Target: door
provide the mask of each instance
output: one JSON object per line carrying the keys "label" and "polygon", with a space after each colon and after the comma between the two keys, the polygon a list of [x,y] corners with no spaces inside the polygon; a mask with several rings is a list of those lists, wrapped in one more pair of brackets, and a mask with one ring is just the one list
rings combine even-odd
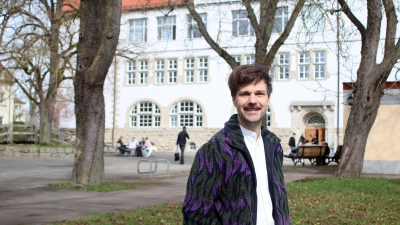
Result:
{"label": "door", "polygon": [[318,137],[318,129],[309,127],[310,128],[306,128],[305,132],[305,136],[304,136],[306,140],[308,140],[310,143],[312,139],[315,135],[316,136]]}
{"label": "door", "polygon": [[328,141],[326,140],[325,139],[325,127],[322,127],[318,129],[318,137],[317,135],[318,139],[318,144],[321,144],[322,139],[323,140]]}

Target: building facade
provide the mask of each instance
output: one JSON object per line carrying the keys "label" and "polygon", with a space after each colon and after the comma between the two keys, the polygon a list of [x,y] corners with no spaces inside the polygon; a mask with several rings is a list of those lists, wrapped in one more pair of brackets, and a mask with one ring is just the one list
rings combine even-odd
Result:
{"label": "building facade", "polygon": [[[117,56],[109,71],[104,92],[106,100],[106,142],[116,142],[121,135],[129,140],[132,136],[139,138],[147,136],[161,150],[174,151],[177,135],[184,125],[190,134],[189,149],[196,150],[221,128],[231,115],[235,113],[227,83],[231,68],[208,44],[199,31],[197,23],[192,19],[185,5],[180,1],[148,1],[146,5],[140,1],[124,0],[119,49],[125,49],[125,57]],[[269,74],[273,80],[273,90],[267,116],[267,127],[280,137],[285,151],[289,151],[288,140],[294,131],[297,135],[297,141],[302,134],[307,139],[316,135],[320,141],[324,140],[334,149],[343,141],[343,89],[340,83],[353,79],[359,57],[360,41],[355,38],[340,45],[350,47],[350,60],[340,63],[337,52],[338,40],[335,14],[325,13],[333,9],[333,4],[327,1],[318,5],[307,4],[296,22],[295,27],[276,55]],[[254,50],[255,36],[244,6],[241,1],[194,1],[196,9],[212,38],[241,64],[251,64],[255,62]],[[271,43],[277,39],[284,28],[295,6],[283,0],[276,13]],[[253,3],[254,11],[258,10],[257,3]],[[362,10],[356,13],[362,15]]]}
{"label": "building facade", "polygon": [[0,64],[0,125],[9,124],[13,123],[14,109],[14,82],[11,74]]}

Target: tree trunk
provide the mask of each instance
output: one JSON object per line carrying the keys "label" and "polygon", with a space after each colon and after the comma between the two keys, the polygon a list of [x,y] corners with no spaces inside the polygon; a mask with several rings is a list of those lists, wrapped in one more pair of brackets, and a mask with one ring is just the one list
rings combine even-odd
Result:
{"label": "tree trunk", "polygon": [[355,83],[354,94],[355,95],[353,103],[346,128],[341,161],[337,170],[335,176],[340,177],[357,178],[361,177],[367,140],[370,131],[375,121],[380,104],[381,97],[383,93],[386,81],[394,65],[399,57],[399,42],[394,46],[397,22],[396,12],[392,1],[384,1],[384,7],[387,17],[387,27],[384,57],[381,63],[377,65],[377,52],[381,35],[382,5],[382,1],[367,1],[368,18],[366,27],[356,18],[345,1],[339,0],[342,10],[356,27],[360,33],[362,42],[361,53],[361,61],[357,73],[357,79]]}
{"label": "tree trunk", "polygon": [[[356,83],[356,89],[353,103],[345,132],[345,135],[343,147],[343,151],[340,164],[335,174],[338,177],[357,178],[361,177],[364,159],[366,143],[370,131],[374,123],[379,108],[381,96],[381,90],[376,88],[371,82],[370,85],[362,84],[362,80],[358,79]],[[372,76],[365,76],[365,79],[373,80],[376,76],[370,75]]]}
{"label": "tree trunk", "polygon": [[51,143],[52,121],[55,103],[56,98],[55,94],[52,94],[48,93],[48,95],[44,102],[41,102],[39,107],[40,111],[40,116],[39,139],[39,143],[51,144]]}
{"label": "tree trunk", "polygon": [[112,62],[118,41],[120,28],[121,6],[121,0],[110,1],[108,0],[88,0],[81,1],[80,10],[80,31],[78,49],[76,74],[74,80],[75,96],[76,130],[77,144],[71,184],[92,185],[96,185],[104,183],[104,160],[103,155],[104,151],[105,105],[103,93],[104,82],[109,68]]}

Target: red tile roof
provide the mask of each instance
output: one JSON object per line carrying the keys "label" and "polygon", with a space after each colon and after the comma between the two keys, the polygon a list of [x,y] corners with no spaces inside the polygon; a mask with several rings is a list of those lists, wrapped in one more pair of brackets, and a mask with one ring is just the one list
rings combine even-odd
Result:
{"label": "red tile roof", "polygon": [[[142,9],[159,7],[171,5],[173,6],[180,5],[185,5],[185,4],[184,0],[122,0],[122,10]],[[77,8],[79,8],[80,0],[64,0],[65,3],[70,4],[76,7]],[[64,6],[64,11],[68,11],[72,8],[68,6]],[[194,0],[189,1],[194,2]]]}
{"label": "red tile roof", "polygon": [[[142,9],[159,7],[171,5],[173,6],[180,5],[185,5],[185,2],[182,0],[122,0],[122,10],[138,9]],[[194,0],[190,0],[192,1]]]}

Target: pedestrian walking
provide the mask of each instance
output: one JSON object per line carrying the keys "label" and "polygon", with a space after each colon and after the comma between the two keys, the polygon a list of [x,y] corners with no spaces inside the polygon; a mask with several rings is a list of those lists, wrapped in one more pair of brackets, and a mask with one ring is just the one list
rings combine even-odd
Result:
{"label": "pedestrian walking", "polygon": [[180,164],[184,164],[184,152],[186,143],[186,139],[189,139],[189,136],[187,132],[186,133],[186,128],[184,125],[183,129],[178,135],[176,144],[180,146],[179,147],[181,151],[180,162]]}

